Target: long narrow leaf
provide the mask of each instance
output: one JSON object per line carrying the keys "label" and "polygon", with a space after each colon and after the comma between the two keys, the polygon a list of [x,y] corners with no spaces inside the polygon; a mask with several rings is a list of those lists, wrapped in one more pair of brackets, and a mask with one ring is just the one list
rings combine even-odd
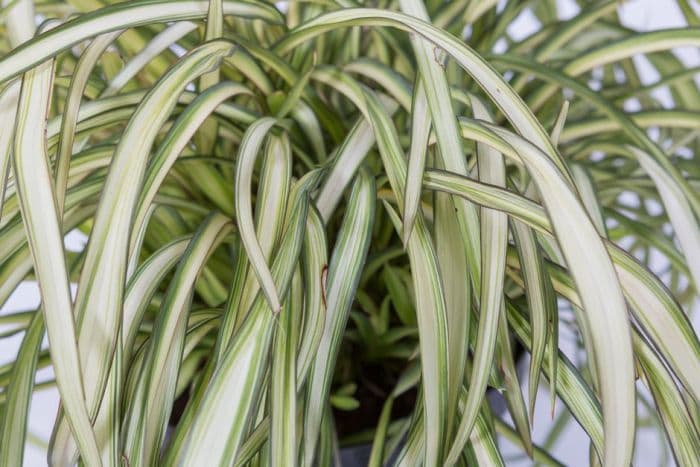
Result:
{"label": "long narrow leaf", "polygon": [[326,316],[323,332],[309,376],[304,418],[306,422],[304,427],[303,448],[303,463],[308,466],[312,465],[320,432],[321,422],[327,402],[326,395],[330,392],[331,376],[343,331],[346,324],[355,289],[358,283],[369,245],[369,238],[374,219],[375,199],[375,190],[374,181],[369,174],[361,170],[356,177],[349,203],[352,208],[348,210],[328,266],[325,290]]}
{"label": "long narrow leaf", "polygon": [[44,314],[58,386],[69,425],[85,462],[99,466],[101,463],[86,404],[73,313],[59,220],[56,213],[56,203],[48,164],[45,139],[36,135],[43,135],[43,128],[33,122],[45,122],[53,76],[53,61],[49,61],[24,75],[18,106],[16,129],[13,151],[13,165],[23,219],[33,260],[35,273],[39,282]]}

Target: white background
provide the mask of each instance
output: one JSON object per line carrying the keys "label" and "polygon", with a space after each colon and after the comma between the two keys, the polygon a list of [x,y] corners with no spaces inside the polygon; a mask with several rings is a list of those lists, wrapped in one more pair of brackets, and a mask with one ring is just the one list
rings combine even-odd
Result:
{"label": "white background", "polygon": [[[637,0],[624,2],[619,10],[624,24],[640,31],[684,26],[684,20],[674,0]],[[29,423],[29,429],[36,439],[26,447],[25,466],[46,466],[45,446],[49,439],[58,404],[58,394],[54,388],[36,393],[32,400]],[[555,457],[569,466],[588,466],[588,439],[576,423],[570,423],[554,448]],[[640,430],[637,437],[635,465],[640,466],[659,465],[660,441],[657,434],[649,430]],[[19,287],[2,309],[0,313],[29,309],[38,305],[38,291],[35,283],[26,282]],[[542,389],[538,395],[533,434],[535,442],[542,442],[551,424],[549,398],[546,389]],[[537,22],[532,15],[524,14],[508,30],[514,38],[524,37],[538,29]],[[13,360],[22,335],[0,340],[0,365]],[[697,66],[700,62],[700,50],[695,49],[678,50],[678,55],[690,66]],[[515,451],[504,442],[504,453],[509,466],[531,465],[530,459],[517,461],[511,457]],[[84,244],[84,237],[79,234],[70,234],[66,240],[67,247],[78,251]],[[572,1],[560,1],[563,17],[575,15],[577,10]],[[572,334],[562,330],[561,347],[568,352],[572,352]],[[641,78],[652,83],[657,77],[654,72],[647,67]],[[37,381],[44,381],[52,377],[50,369],[39,372]],[[695,330],[700,329],[700,323],[695,312]]]}

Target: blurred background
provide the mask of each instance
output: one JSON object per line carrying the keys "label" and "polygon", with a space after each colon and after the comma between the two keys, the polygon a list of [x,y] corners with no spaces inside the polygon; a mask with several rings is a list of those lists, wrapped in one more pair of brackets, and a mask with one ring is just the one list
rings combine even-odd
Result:
{"label": "blurred background", "polygon": [[[533,427],[533,441],[552,447],[552,454],[565,464],[573,467],[589,465],[589,441],[574,419],[559,416],[564,412],[557,408],[552,416],[546,385],[542,384],[538,396]],[[58,405],[58,391],[54,388],[49,388],[35,393],[31,404],[29,422],[29,435],[25,455],[25,465],[32,467],[46,466],[46,451]],[[621,2],[618,10],[623,24],[635,30],[644,31],[685,26],[685,21],[674,0],[629,0]],[[660,466],[673,465],[673,459],[665,456],[664,440],[657,426],[644,426],[645,406],[640,403],[638,414],[640,421],[637,435],[634,466]],[[39,296],[36,283],[27,281],[21,285],[0,310],[0,314],[29,309],[39,305]],[[539,23],[529,10],[525,10],[508,30],[513,39],[519,40],[538,30]],[[578,336],[567,326],[560,326],[560,347],[574,362],[582,360],[577,343]],[[0,366],[13,360],[23,336],[19,334],[9,338],[0,339]],[[508,466],[527,466],[532,464],[531,460],[523,457],[519,450],[510,445],[504,440],[500,440]],[[700,49],[694,48],[675,49],[676,54],[688,67],[700,65]],[[73,251],[81,251],[87,239],[82,233],[73,231],[65,239],[66,248]],[[654,82],[658,77],[653,69],[641,57],[635,57],[635,61],[640,68],[642,80],[646,83]],[[577,15],[578,8],[574,0],[559,0],[559,13],[562,20]],[[692,312],[692,319],[696,332],[700,332],[700,301],[696,300]],[[663,88],[653,93],[660,101],[671,105],[670,95]],[[53,378],[51,368],[38,371],[37,381],[45,381]],[[662,271],[666,267],[660,255],[653,267],[657,271]],[[695,0],[690,0],[690,5],[700,13],[700,4]],[[497,44],[495,52],[505,47],[505,43]],[[520,361],[522,368],[527,368],[528,360]],[[548,439],[553,430],[557,434],[556,438]],[[562,317],[567,317],[568,311],[562,308]],[[695,79],[700,87],[700,75]]]}

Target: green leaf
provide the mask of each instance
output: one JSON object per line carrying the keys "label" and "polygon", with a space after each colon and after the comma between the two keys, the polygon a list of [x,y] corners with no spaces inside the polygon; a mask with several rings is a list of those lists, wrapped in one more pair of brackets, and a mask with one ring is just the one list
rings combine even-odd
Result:
{"label": "green leaf", "polygon": [[[539,374],[544,360],[546,344],[548,340],[548,333],[549,321],[557,316],[556,298],[552,292],[551,280],[545,275],[543,253],[538,245],[533,231],[527,225],[513,218],[511,222],[511,227],[521,264],[532,332],[532,344],[530,360],[528,381],[529,409],[531,417],[534,417],[535,400],[538,392]],[[556,392],[556,369],[554,365],[550,369],[553,392]],[[550,355],[555,355],[557,347],[556,342],[550,342]],[[550,358],[550,365],[557,360]]]}
{"label": "green leaf", "polygon": [[35,135],[43,135],[53,76],[53,61],[48,61],[24,75],[18,106],[13,153],[13,166],[23,220],[34,265],[34,270],[39,283],[44,315],[57,382],[67,420],[85,462],[97,466],[101,465],[99,454],[86,403],[73,314],[73,306],[68,285],[68,278],[63,250],[63,242],[49,168],[45,139]]}
{"label": "green leaf", "polygon": [[[332,165],[316,198],[316,205],[325,222],[327,222],[334,211],[343,193],[367,155],[370,150],[375,144],[375,140],[370,122],[363,119],[355,123],[340,147],[336,150],[336,154],[332,161]],[[391,113],[397,107],[393,105],[387,110]]]}
{"label": "green leaf", "polygon": [[10,164],[12,157],[11,147],[15,130],[15,119],[20,88],[20,80],[13,81],[0,92],[0,118],[5,124],[0,127],[0,220],[2,220],[6,189],[10,172]]}
{"label": "green leaf", "polygon": [[[295,324],[301,317],[301,297],[295,297],[293,285],[292,297],[287,302],[280,313],[279,320],[279,328],[275,334],[272,355],[271,381],[270,390],[270,415],[271,421],[270,444],[270,464],[275,465],[294,465],[297,461],[297,411],[296,396],[297,388],[296,375],[297,371],[296,367],[297,329]],[[296,281],[300,287],[300,275],[296,275]]]}
{"label": "green leaf", "polygon": [[461,41],[439,29],[424,22],[399,13],[388,11],[365,8],[350,8],[321,15],[295,29],[276,45],[277,53],[284,53],[300,43],[329,30],[345,26],[361,24],[367,26],[389,26],[416,33],[432,42],[456,60],[461,67],[473,77],[521,134],[526,134],[554,160],[559,168],[565,173],[566,166],[552,145],[549,137],[519,96],[514,92],[498,73],[477,54]]}
{"label": "green leaf", "polygon": [[[557,375],[557,394],[568,408],[589,436],[599,455],[603,452],[603,423],[600,405],[596,397],[577,369],[562,352],[558,352]],[[517,338],[521,341],[526,348],[531,349],[531,329],[524,316],[513,306],[507,305],[507,312],[508,321]],[[552,378],[548,366],[542,368],[545,377]]]}
{"label": "green leaf", "polygon": [[[110,5],[80,16],[24,43],[5,56],[0,62],[0,84],[14,77],[88,38],[109,32],[156,22],[169,22],[203,18],[207,15],[209,0],[196,0],[184,2],[173,2],[169,0],[138,0]],[[273,7],[263,3],[244,2],[225,0],[223,4],[223,14],[248,18],[258,18],[271,22],[282,22],[279,12]]]}
{"label": "green leaf", "polygon": [[355,398],[351,396],[335,395],[331,395],[329,399],[332,406],[337,409],[343,411],[351,411],[355,410],[360,407],[360,403]]}
{"label": "green leaf", "polygon": [[423,173],[425,166],[427,152],[428,138],[430,133],[431,121],[427,106],[427,100],[425,92],[425,87],[419,80],[414,87],[415,91],[411,108],[412,123],[411,128],[411,145],[408,157],[408,163],[406,189],[403,211],[404,211],[403,232],[404,241],[407,241],[410,237],[415,217],[420,205],[420,201]]}
{"label": "green leaf", "polygon": [[[115,150],[91,232],[75,302],[75,313],[78,324],[78,345],[83,376],[87,388],[86,399],[90,415],[95,416],[107,379],[120,325],[120,317],[123,300],[131,223],[148,159],[147,155],[159,130],[177,101],[177,97],[191,80],[217,66],[221,59],[233,52],[234,46],[230,42],[218,41],[208,43],[194,50],[167,73],[146,97],[131,118],[123,136]],[[55,459],[73,459],[73,446],[64,423],[58,423],[52,446]],[[153,112],[156,108],[159,112],[154,119]]]}
{"label": "green leaf", "polygon": [[[175,399],[175,391],[187,324],[187,314],[193,293],[194,284],[209,257],[232,228],[230,221],[220,214],[212,214],[202,224],[193,237],[183,255],[163,301],[146,352],[146,365],[140,372],[135,398],[131,400],[125,436],[125,454],[131,462],[142,462],[149,465],[156,460],[162,444],[172,404]],[[148,423],[138,422],[145,419]]]}
{"label": "green leaf", "polygon": [[6,398],[3,405],[0,445],[0,462],[4,465],[23,465],[23,458],[25,447],[25,439],[27,431],[28,415],[36,373],[37,363],[41,347],[41,341],[44,334],[44,319],[41,312],[37,310],[27,330],[14,363],[9,385],[5,389]]}
{"label": "green leaf", "polygon": [[650,390],[659,411],[671,445],[678,465],[695,465],[700,457],[700,434],[691,414],[682,395],[675,384],[672,375],[668,372],[663,364],[650,347],[645,344],[640,336],[635,334],[635,346],[638,351],[639,361],[644,373],[646,383]]}
{"label": "green leaf", "polygon": [[179,21],[166,28],[150,40],[146,46],[129,60],[110,81],[106,89],[101,93],[103,97],[114,95],[128,84],[128,82],[154,58],[178,40],[196,28],[196,24],[188,21]]}
{"label": "green leaf", "polygon": [[387,265],[384,269],[382,275],[390,298],[395,310],[404,324],[415,325],[416,322],[414,306],[411,302],[411,297],[407,290],[407,286],[401,278],[397,269]]}
{"label": "green leaf", "polygon": [[300,336],[300,341],[297,359],[297,384],[301,385],[306,378],[323,335],[324,324],[326,317],[326,288],[328,267],[327,252],[327,241],[320,214],[312,206],[309,211],[302,253],[302,272],[304,279],[304,326]]}
{"label": "green leaf", "polygon": [[[212,112],[227,99],[240,94],[246,94],[251,91],[237,83],[223,82],[209,88],[194,99],[179,116],[158,147],[146,171],[142,190],[139,196],[132,232],[137,231],[144,226],[148,211],[160,187],[173,166],[197,130]],[[130,247],[131,252],[135,250],[134,240]]]}
{"label": "green leaf", "polygon": [[[462,417],[456,432],[456,437],[450,449],[447,459],[448,465],[455,465],[470,435],[484,398],[488,378],[493,362],[496,346],[498,325],[503,305],[503,295],[505,260],[508,238],[508,224],[506,215],[498,211],[482,208],[481,213],[481,270],[479,302],[479,319],[476,343],[474,353],[473,366],[469,380],[469,389]],[[477,143],[477,159],[480,181],[498,186],[505,186],[505,163],[502,155],[486,144]],[[471,98],[475,118],[488,121],[492,119],[486,108],[478,98]]]}
{"label": "green leaf", "polygon": [[237,223],[246,253],[260,285],[265,294],[273,312],[279,312],[281,306],[271,273],[267,265],[265,256],[256,235],[253,219],[250,189],[252,181],[253,171],[258,152],[267,134],[276,123],[275,119],[269,117],[260,120],[249,127],[241,143],[239,151],[236,175],[236,190],[235,199]]}
{"label": "green leaf", "polygon": [[331,256],[325,283],[325,293],[326,315],[322,336],[317,349],[307,384],[307,392],[304,411],[303,460],[304,465],[312,465],[320,432],[321,423],[326,407],[335,361],[354,295],[366,257],[374,220],[375,200],[375,187],[373,178],[364,170],[360,170],[356,176],[348,203],[350,207],[347,211],[341,227]]}
{"label": "green leaf", "polygon": [[[200,406],[188,428],[183,450],[177,461],[189,465],[205,463],[212,465],[229,465],[236,456],[243,441],[244,432],[252,415],[253,402],[257,398],[276,323],[275,315],[262,295],[258,295],[247,317],[224,354],[212,376]],[[286,231],[272,266],[273,276],[280,291],[286,292],[297,264],[302,242],[308,206],[306,190],[302,190],[294,202]]]}
{"label": "green leaf", "polygon": [[61,127],[56,160],[54,167],[56,196],[59,213],[63,213],[65,193],[67,187],[70,164],[74,144],[78,113],[85,88],[93,69],[107,48],[122,32],[120,30],[102,35],[93,40],[81,55],[76,65],[76,69],[72,76],[61,120]]}

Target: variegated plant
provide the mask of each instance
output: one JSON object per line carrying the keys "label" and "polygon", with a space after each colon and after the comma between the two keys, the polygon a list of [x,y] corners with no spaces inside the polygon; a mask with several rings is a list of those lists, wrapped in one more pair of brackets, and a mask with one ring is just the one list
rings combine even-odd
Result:
{"label": "variegated plant", "polygon": [[[536,396],[544,388],[590,437],[591,464],[630,466],[637,426],[648,421],[681,466],[700,465],[700,344],[689,319],[700,283],[700,93],[697,68],[686,67],[671,51],[677,47],[700,48],[700,17],[686,0],[677,1],[689,27],[638,34],[620,25],[615,0],[578,1],[580,12],[569,20],[558,20],[555,0],[331,0],[272,2],[249,0],[3,0],[0,19],[0,305],[26,280],[39,282],[41,307],[1,315],[2,337],[24,333],[16,359],[0,368],[0,466],[21,465],[27,437],[27,416],[33,392],[57,385],[61,401],[47,455],[51,465],[121,466],[332,465],[340,447],[353,440],[371,444],[370,465],[503,465],[499,437],[508,438],[538,463],[557,465],[550,441],[538,446],[531,433]],[[339,438],[334,413],[355,408],[352,389],[365,384],[363,366],[378,363],[391,369],[393,381],[372,429]],[[508,27],[527,9],[542,26],[523,40],[511,40]],[[561,326],[579,335],[584,357],[575,361],[558,349]],[[62,236],[77,229],[89,237],[83,252],[66,251]],[[505,400],[510,418],[491,410],[484,395],[496,389]],[[416,395],[412,413],[396,415],[393,404],[407,392]],[[659,76],[651,83],[640,79],[640,56]],[[518,373],[517,345],[529,353],[529,371]],[[52,366],[56,380],[36,381],[37,369]]]}

